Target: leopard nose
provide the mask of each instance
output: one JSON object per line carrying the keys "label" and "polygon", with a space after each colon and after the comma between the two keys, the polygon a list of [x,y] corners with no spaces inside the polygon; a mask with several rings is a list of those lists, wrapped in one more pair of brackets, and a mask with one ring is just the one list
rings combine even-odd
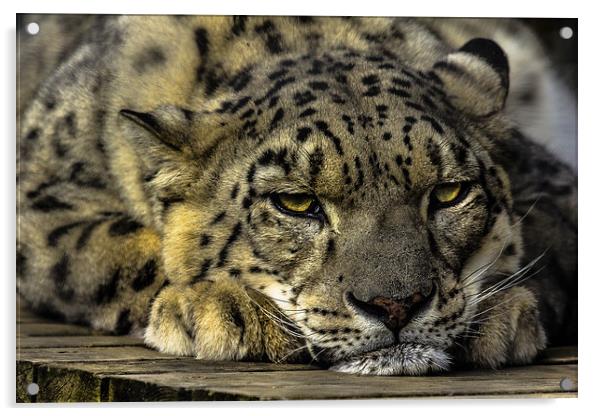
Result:
{"label": "leopard nose", "polygon": [[408,324],[415,315],[429,304],[433,297],[435,292],[434,287],[429,294],[425,295],[421,292],[417,292],[410,296],[400,299],[391,298],[383,296],[377,296],[366,302],[360,300],[350,292],[346,295],[348,300],[360,313],[379,320],[388,328],[395,333]]}

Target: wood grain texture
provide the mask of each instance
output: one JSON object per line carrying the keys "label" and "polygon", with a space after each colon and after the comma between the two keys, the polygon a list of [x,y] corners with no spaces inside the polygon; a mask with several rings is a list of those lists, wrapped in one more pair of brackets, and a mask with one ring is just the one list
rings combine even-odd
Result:
{"label": "wood grain texture", "polygon": [[574,364],[578,362],[578,355],[577,346],[565,346],[561,347],[555,347],[549,348],[545,350],[541,353],[537,359],[537,363],[546,364]]}
{"label": "wood grain texture", "polygon": [[70,368],[93,373],[99,376],[174,373],[184,374],[211,373],[256,372],[267,372],[272,373],[284,371],[300,371],[319,370],[309,365],[291,364],[279,364],[263,362],[206,361],[183,357],[166,360],[134,360],[104,361],[53,363],[52,365],[59,368]]}
{"label": "wood grain texture", "polygon": [[121,336],[78,336],[60,336],[55,337],[49,336],[22,337],[18,339],[18,348],[26,349],[35,348],[77,347],[103,347],[126,346],[144,346],[143,340],[138,338]]}
{"label": "wood grain texture", "polygon": [[51,337],[79,335],[93,335],[93,331],[90,329],[82,326],[59,323],[42,323],[37,322],[33,323],[23,323],[17,325],[17,337],[32,336],[47,336]]}
{"label": "wood grain texture", "polygon": [[442,396],[450,397],[483,395],[563,393],[560,387],[560,379],[567,377],[577,380],[577,367],[573,365],[558,365],[556,366],[534,366],[499,370],[494,374],[490,371],[479,371],[460,373],[443,376],[415,377],[397,377],[357,376],[338,373],[324,370],[279,372],[277,376],[268,372],[225,373],[177,373],[117,375],[112,378],[131,380],[132,383],[168,387],[175,391],[183,389],[191,392],[197,397],[214,396],[235,396],[251,399],[270,400],[330,399],[375,398]]}
{"label": "wood grain texture", "polygon": [[147,348],[135,346],[126,346],[124,347],[95,347],[91,348],[81,347],[48,348],[30,349],[21,349],[17,351],[17,360],[35,363],[77,362],[94,361],[112,361],[134,359],[140,360],[151,359],[174,359],[172,355],[163,354]]}

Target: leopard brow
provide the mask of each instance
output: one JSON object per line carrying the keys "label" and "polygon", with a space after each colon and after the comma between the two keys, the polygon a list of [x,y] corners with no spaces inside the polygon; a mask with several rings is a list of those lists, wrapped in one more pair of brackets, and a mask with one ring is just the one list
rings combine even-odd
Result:
{"label": "leopard brow", "polygon": [[446,182],[457,182],[478,181],[478,180],[482,173],[481,168],[478,164],[467,164],[463,166],[450,166],[448,170],[443,172],[441,178],[437,179],[439,183]]}
{"label": "leopard brow", "polygon": [[304,175],[292,174],[287,175],[280,169],[274,166],[261,166],[257,168],[255,175],[254,184],[260,194],[265,194],[277,192],[280,193],[289,193],[296,194],[300,193],[313,194],[314,192],[310,185],[310,178]]}

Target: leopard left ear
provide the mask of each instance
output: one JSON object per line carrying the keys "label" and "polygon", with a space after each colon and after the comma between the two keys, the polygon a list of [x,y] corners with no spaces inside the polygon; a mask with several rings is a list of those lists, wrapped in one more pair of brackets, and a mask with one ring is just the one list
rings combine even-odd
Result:
{"label": "leopard left ear", "polygon": [[478,117],[486,117],[497,113],[503,109],[509,88],[509,64],[505,53],[497,43],[491,40],[482,38],[476,38],[469,41],[457,51],[448,55],[442,60],[435,63],[433,69],[443,82],[449,100],[455,107],[469,116]]}
{"label": "leopard left ear", "polygon": [[158,108],[151,112],[140,112],[129,109],[123,109],[118,113],[125,118],[131,121],[138,127],[142,129],[159,144],[178,152],[188,145],[188,131],[193,112],[173,106],[166,105]]}
{"label": "leopard left ear", "polygon": [[194,158],[197,162],[207,157],[226,133],[227,127],[227,120],[219,112],[197,112],[171,105],[163,105],[149,112],[141,112],[123,108],[119,113],[125,121],[123,127],[126,134],[140,154],[146,154],[151,153],[158,157],[185,157]]}

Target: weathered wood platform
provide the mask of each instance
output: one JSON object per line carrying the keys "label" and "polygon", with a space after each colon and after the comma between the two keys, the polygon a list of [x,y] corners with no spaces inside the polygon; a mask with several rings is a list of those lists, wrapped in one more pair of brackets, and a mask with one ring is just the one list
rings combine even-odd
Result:
{"label": "weathered wood platform", "polygon": [[[282,365],[262,363],[210,362],[170,356],[145,348],[141,340],[129,337],[109,336],[92,332],[89,328],[51,322],[36,316],[23,309],[17,309],[17,363],[16,402],[79,402],[146,401],[326,399],[485,397],[517,397],[556,398],[577,396],[577,347],[548,349],[535,365],[491,371],[463,371],[428,377],[372,377],[347,375],[319,369],[308,365]],[[38,394],[29,395],[26,387],[35,382],[39,388]]]}

